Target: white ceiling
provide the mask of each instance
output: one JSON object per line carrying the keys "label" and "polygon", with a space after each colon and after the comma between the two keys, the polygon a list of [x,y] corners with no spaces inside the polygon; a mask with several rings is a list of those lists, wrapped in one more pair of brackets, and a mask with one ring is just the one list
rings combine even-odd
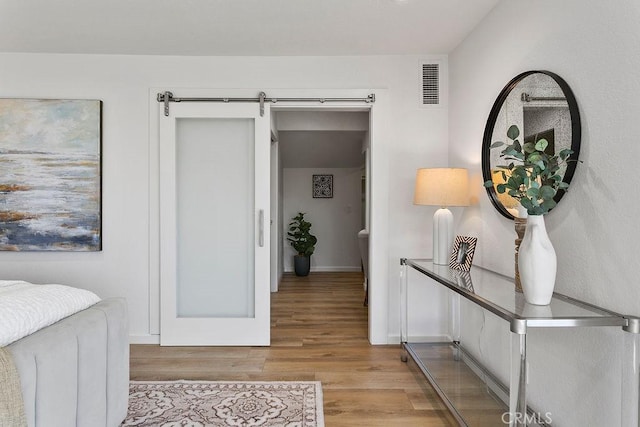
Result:
{"label": "white ceiling", "polygon": [[111,54],[194,55],[367,55],[390,54],[444,54],[454,49],[500,0],[0,0],[0,52],[87,53]]}
{"label": "white ceiling", "polygon": [[352,168],[365,166],[365,159],[362,149],[366,131],[278,131],[278,138],[281,157],[281,166],[285,168]]}
{"label": "white ceiling", "polygon": [[[172,55],[228,56],[293,55],[347,55],[446,54],[457,46],[500,0],[0,0],[0,52]],[[299,130],[279,132],[284,167],[360,167],[363,163],[361,148],[365,132],[346,130],[338,126],[324,131]]]}

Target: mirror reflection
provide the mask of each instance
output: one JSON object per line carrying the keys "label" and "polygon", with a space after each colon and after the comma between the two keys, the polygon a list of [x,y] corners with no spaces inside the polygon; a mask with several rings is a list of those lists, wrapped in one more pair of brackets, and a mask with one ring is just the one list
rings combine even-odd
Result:
{"label": "mirror reflection", "polygon": [[[523,136],[522,143],[539,141],[542,137],[549,142],[546,153],[552,155],[564,149],[573,149],[575,158],[579,155],[580,125],[577,104],[569,87],[558,75],[544,71],[529,71],[516,77],[503,89],[495,103],[488,119],[483,142],[483,180],[493,180],[495,186],[486,190],[496,209],[506,217],[512,219],[518,216],[518,201],[505,193],[499,194],[494,187],[505,182],[498,166],[505,163],[500,157],[501,149],[489,149],[493,142],[507,140],[507,129],[512,125],[517,125]],[[575,168],[575,161],[564,166],[560,173],[566,183],[570,182]],[[554,200],[559,201],[564,192],[560,190]]]}

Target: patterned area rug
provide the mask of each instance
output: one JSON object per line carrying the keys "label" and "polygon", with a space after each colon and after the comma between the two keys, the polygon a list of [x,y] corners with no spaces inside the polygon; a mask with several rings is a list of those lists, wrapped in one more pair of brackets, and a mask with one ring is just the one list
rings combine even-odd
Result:
{"label": "patterned area rug", "polygon": [[322,390],[320,382],[229,382],[179,381],[163,382],[131,381],[130,386],[128,415],[122,426],[208,427],[219,426],[255,426],[324,427]]}

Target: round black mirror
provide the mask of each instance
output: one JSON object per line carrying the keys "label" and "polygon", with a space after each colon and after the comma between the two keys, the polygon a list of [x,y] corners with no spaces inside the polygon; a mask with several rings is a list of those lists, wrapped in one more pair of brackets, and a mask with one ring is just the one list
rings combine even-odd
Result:
{"label": "round black mirror", "polygon": [[[505,193],[500,194],[495,190],[500,181],[500,149],[491,149],[492,142],[505,140],[509,126],[516,125],[521,131],[524,143],[544,138],[549,142],[546,152],[551,155],[564,149],[572,149],[571,159],[577,160],[580,148],[581,132],[579,112],[576,100],[568,84],[556,74],[546,71],[527,71],[515,77],[502,90],[494,103],[489,115],[483,136],[482,153],[482,172],[484,181],[492,180],[495,185],[485,188],[494,207],[506,218],[513,219],[517,216],[518,201]],[[577,161],[569,161],[562,173],[562,181],[569,184],[574,174]],[[564,196],[565,190],[559,190],[553,200],[557,202]]]}

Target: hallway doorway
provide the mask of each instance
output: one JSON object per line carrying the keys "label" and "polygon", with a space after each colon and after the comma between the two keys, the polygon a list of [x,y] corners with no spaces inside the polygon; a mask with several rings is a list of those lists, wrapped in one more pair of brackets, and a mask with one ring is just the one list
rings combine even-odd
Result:
{"label": "hallway doorway", "polygon": [[[364,229],[368,229],[369,171],[369,111],[342,111],[332,110],[286,110],[274,111],[272,123],[272,138],[276,147],[272,152],[272,168],[277,168],[277,174],[272,169],[272,204],[278,212],[272,212],[272,218],[277,228],[271,236],[278,241],[277,260],[272,258],[272,269],[277,268],[277,275],[272,274],[272,291],[277,291],[277,283],[285,272],[293,271],[292,263],[294,252],[286,240],[286,233],[290,219],[299,212],[304,212],[307,220],[312,223],[312,232],[318,239],[311,266],[313,272],[361,272],[361,257],[357,234]],[[329,194],[314,195],[314,180],[325,179],[330,182]]]}
{"label": "hallway doorway", "polygon": [[[299,212],[305,212],[305,219],[312,223],[311,232],[319,239],[311,259],[311,275],[327,272],[363,273],[362,254],[357,233],[368,228],[369,182],[370,115],[368,110],[307,109],[274,109],[272,124],[272,206],[276,207],[272,215],[274,224],[272,238],[277,243],[276,256],[272,253],[272,292],[276,292],[284,274],[293,272],[293,257],[295,253],[286,239],[289,222]],[[319,177],[328,178],[331,184],[328,196],[318,197],[314,192],[314,180]],[[361,297],[365,300],[365,283],[363,278]]]}

